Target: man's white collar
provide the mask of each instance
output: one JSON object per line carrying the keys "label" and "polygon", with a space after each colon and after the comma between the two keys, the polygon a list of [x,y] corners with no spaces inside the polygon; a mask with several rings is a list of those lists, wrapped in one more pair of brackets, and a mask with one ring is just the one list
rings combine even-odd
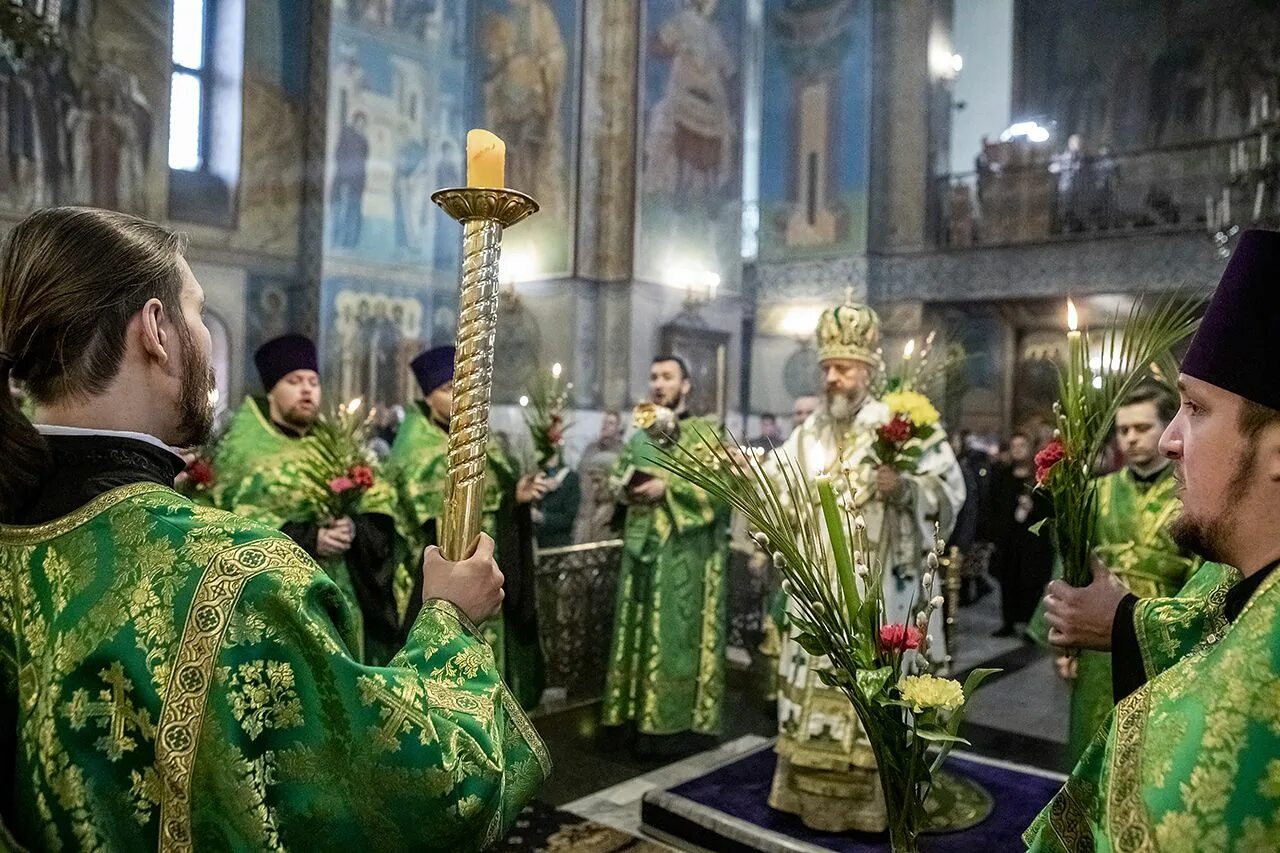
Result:
{"label": "man's white collar", "polygon": [[40,434],[47,436],[104,437],[113,438],[124,438],[143,442],[168,452],[181,458],[180,454],[173,448],[154,436],[147,433],[40,424],[34,426]]}

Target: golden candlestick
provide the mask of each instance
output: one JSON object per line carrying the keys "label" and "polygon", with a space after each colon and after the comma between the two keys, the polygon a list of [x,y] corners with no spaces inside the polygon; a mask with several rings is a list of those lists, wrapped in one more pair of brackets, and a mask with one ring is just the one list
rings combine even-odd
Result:
{"label": "golden candlestick", "polygon": [[448,560],[462,560],[473,552],[481,530],[489,431],[489,417],[497,307],[498,273],[502,230],[520,221],[540,209],[536,201],[522,193],[507,189],[470,187],[439,190],[431,198],[451,216],[463,224],[463,249],[457,341],[448,450],[448,479],[440,541],[441,551]]}

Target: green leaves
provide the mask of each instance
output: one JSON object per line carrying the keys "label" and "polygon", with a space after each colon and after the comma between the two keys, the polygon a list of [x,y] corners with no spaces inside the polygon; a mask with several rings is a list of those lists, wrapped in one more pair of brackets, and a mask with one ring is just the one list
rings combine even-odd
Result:
{"label": "green leaves", "polygon": [[1177,367],[1172,366],[1171,350],[1196,330],[1197,303],[1172,295],[1154,303],[1138,298],[1122,323],[1118,310],[1102,334],[1090,337],[1088,330],[1069,336],[1069,359],[1060,369],[1057,428],[1067,453],[1046,485],[1053,500],[1056,520],[1052,528],[1064,568],[1064,579],[1075,586],[1086,585],[1091,579],[1090,560],[1096,529],[1096,494],[1092,466],[1108,440],[1115,413],[1126,395],[1151,375],[1154,365],[1168,380]]}
{"label": "green leaves", "polygon": [[828,647],[812,633],[802,633],[794,637],[795,642],[801,646],[805,651],[811,655],[820,657],[828,654]]}
{"label": "green leaves", "polygon": [[856,673],[855,678],[858,689],[869,699],[881,696],[888,697],[886,688],[894,672],[892,667],[886,666],[871,670],[860,670]]}

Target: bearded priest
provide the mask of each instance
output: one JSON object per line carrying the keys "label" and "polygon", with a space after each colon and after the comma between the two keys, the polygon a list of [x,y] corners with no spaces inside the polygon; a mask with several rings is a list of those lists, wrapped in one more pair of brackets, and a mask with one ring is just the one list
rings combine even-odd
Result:
{"label": "bearded priest", "polygon": [[[390,668],[366,666],[353,655],[359,636],[338,587],[300,547],[273,526],[193,503],[170,488],[182,459],[168,447],[201,444],[211,428],[212,344],[203,316],[204,293],[183,256],[181,237],[155,224],[123,214],[84,208],[54,208],[35,213],[11,229],[0,267],[0,459],[0,666],[4,671],[0,753],[7,770],[0,805],[4,849],[201,850],[367,849],[373,840],[379,850],[480,850],[500,837],[550,772],[546,748],[502,683],[491,651],[473,626],[501,608],[501,578],[487,538],[475,558],[452,564],[430,549],[422,562],[426,605]],[[7,392],[10,374],[23,381],[37,405],[34,429]]]}
{"label": "bearded priest", "polygon": [[359,655],[370,662],[385,663],[400,644],[400,624],[392,588],[397,564],[396,501],[393,486],[375,473],[374,485],[360,497],[358,511],[350,517],[326,519],[301,485],[304,465],[313,451],[310,435],[323,401],[316,345],[307,337],[291,333],[266,342],[255,354],[255,363],[266,395],[260,398],[247,397],[217,446],[214,461],[215,482],[210,495],[215,506],[279,528],[312,556],[330,575],[343,593],[360,627]]}
{"label": "bearded priest", "polygon": [[[946,540],[965,497],[963,473],[942,429],[937,429],[926,441],[916,469],[908,473],[873,464],[871,454],[877,428],[891,420],[889,406],[869,395],[873,376],[881,369],[879,317],[871,307],[849,300],[824,312],[817,328],[819,359],[827,395],[814,413],[784,442],[779,454],[795,463],[805,476],[836,475],[842,466],[856,485],[874,554],[888,535],[884,585],[887,621],[904,622],[912,597],[923,595],[921,584],[925,558],[937,535]],[[830,832],[884,830],[887,818],[873,754],[851,704],[840,689],[829,687],[819,678],[818,669],[830,666],[826,658],[813,658],[790,636],[784,637],[779,664],[779,714],[778,761],[769,801],[772,807],[798,815],[808,827]],[[936,654],[945,655],[941,607],[928,628]]]}
{"label": "bearded priest", "polygon": [[[1280,833],[1280,575],[1280,387],[1274,368],[1273,344],[1280,335],[1280,233],[1248,230],[1241,238],[1180,368],[1180,409],[1161,437],[1160,450],[1176,464],[1183,509],[1170,528],[1175,542],[1208,560],[1240,569],[1197,573],[1178,599],[1163,600],[1165,648],[1183,651],[1181,655],[1149,656],[1152,613],[1140,611],[1122,586],[1102,577],[1080,591],[1055,581],[1045,599],[1050,641],[1061,646],[1099,646],[1095,631],[1082,629],[1083,613],[1113,613],[1116,638],[1129,633],[1130,642],[1113,642],[1116,670],[1133,669],[1122,660],[1126,648],[1141,648],[1147,683],[1119,703],[1089,746],[1064,787],[1024,836],[1032,851],[1193,850],[1272,850]],[[1200,634],[1199,642],[1190,647],[1182,640]],[[1222,596],[1223,580],[1235,580]]]}

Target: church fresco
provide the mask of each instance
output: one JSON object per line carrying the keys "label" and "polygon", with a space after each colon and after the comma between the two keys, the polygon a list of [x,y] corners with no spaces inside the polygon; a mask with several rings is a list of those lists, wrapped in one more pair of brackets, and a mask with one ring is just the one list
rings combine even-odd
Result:
{"label": "church fresco", "polygon": [[503,255],[512,260],[511,274],[526,279],[566,276],[573,272],[573,229],[576,189],[574,175],[577,118],[581,0],[482,0],[475,4],[477,120],[507,143],[506,186],[528,193],[540,203],[540,213],[504,237]]}
{"label": "church fresco", "polygon": [[319,311],[323,350],[330,355],[326,367],[341,398],[366,395],[371,405],[383,407],[412,399],[414,391],[406,363],[427,345],[451,341],[456,325],[457,278],[461,247],[459,226],[429,199],[434,190],[465,181],[464,139],[470,125],[467,56],[467,4],[347,0],[335,4],[331,26],[328,99],[323,272]]}
{"label": "church fresco", "polygon": [[321,309],[326,321],[328,339],[324,348],[326,380],[339,401],[361,396],[371,406],[381,408],[406,402],[417,393],[408,367],[409,361],[427,346],[435,324],[451,322],[455,315],[448,309],[433,312],[433,300],[411,284],[394,285],[386,281],[339,276],[327,282],[326,299]]}
{"label": "church fresco", "polygon": [[762,99],[763,125],[772,130],[761,135],[760,206],[760,258],[765,261],[865,251],[868,188],[871,21],[871,0],[766,0],[763,34],[764,48]]}
{"label": "church fresco", "polygon": [[[352,4],[335,11],[330,56],[325,244],[326,254],[387,264],[454,270],[460,253],[454,223],[429,200],[433,190],[462,181],[464,165],[466,63],[458,33],[464,30],[465,6],[435,3],[420,30],[393,29],[359,16],[351,23]],[[406,5],[377,4],[377,21],[396,21]]]}
{"label": "church fresco", "polygon": [[307,51],[298,43],[299,33],[309,33],[311,22],[309,4],[301,0],[279,0],[273,3],[249,3],[245,10],[244,101],[237,246],[293,256],[299,251],[300,222],[306,159]]}
{"label": "church fresco", "polygon": [[47,16],[56,16],[60,47],[18,60],[10,56],[0,57],[0,206],[18,213],[56,204],[87,204],[151,216],[162,216],[165,185],[164,148],[168,76],[166,4],[156,1],[126,3],[108,0],[64,2],[43,7]]}
{"label": "church fresco", "polygon": [[701,295],[717,286],[736,292],[741,275],[741,133],[742,85],[741,62],[744,9],[741,3],[719,3],[714,0],[648,0],[643,6],[639,148],[639,168],[634,275],[640,280],[688,288]]}

